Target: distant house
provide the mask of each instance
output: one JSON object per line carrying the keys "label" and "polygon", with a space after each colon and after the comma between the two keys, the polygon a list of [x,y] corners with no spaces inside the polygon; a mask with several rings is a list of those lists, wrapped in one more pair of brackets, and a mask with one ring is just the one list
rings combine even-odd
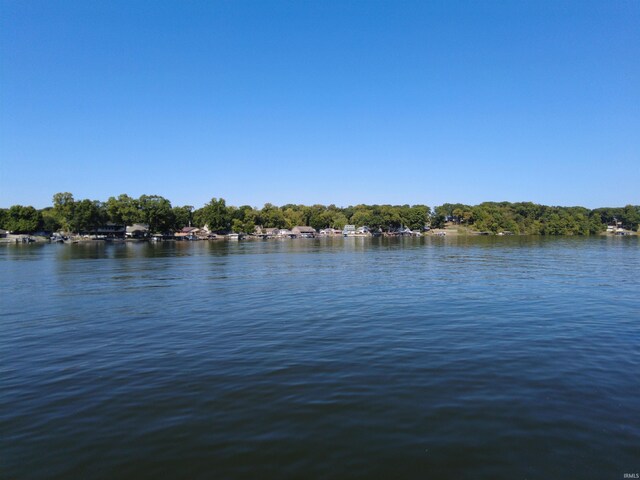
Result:
{"label": "distant house", "polygon": [[89,232],[89,233],[98,237],[115,238],[124,238],[126,234],[126,226],[109,222],[104,225],[97,227]]}
{"label": "distant house", "polygon": [[0,238],[6,238],[8,234],[8,231],[4,230],[5,229],[0,229]]}
{"label": "distant house", "polygon": [[254,235],[260,238],[265,239],[270,238],[274,238],[278,236],[279,230],[276,228],[264,228],[260,226],[255,226],[254,231]]}
{"label": "distant house", "polygon": [[292,228],[291,232],[297,236],[297,237],[308,238],[313,238],[315,237],[317,232],[314,228],[307,226],[296,226]]}
{"label": "distant house", "polygon": [[179,239],[191,238],[195,238],[201,231],[201,229],[196,227],[184,227],[183,229],[175,233],[175,237]]}
{"label": "distant house", "polygon": [[615,235],[624,235],[631,232],[626,230],[625,230],[621,221],[618,221],[615,217],[612,222],[607,226],[607,233],[611,233]]}
{"label": "distant house", "polygon": [[342,230],[335,229],[331,228],[327,228],[319,231],[319,235],[322,236],[337,236],[342,235]]}
{"label": "distant house", "polygon": [[126,237],[131,238],[147,238],[150,232],[148,224],[135,224],[126,227]]}
{"label": "distant house", "polygon": [[356,232],[356,228],[355,225],[345,225],[342,232],[344,236],[354,236]]}
{"label": "distant house", "polygon": [[291,230],[285,229],[279,229],[278,232],[277,237],[280,238],[294,238],[297,236]]}
{"label": "distant house", "polygon": [[612,222],[609,223],[607,227],[607,231],[610,232],[614,233],[618,231],[623,229],[623,226],[621,221],[614,217],[612,221]]}

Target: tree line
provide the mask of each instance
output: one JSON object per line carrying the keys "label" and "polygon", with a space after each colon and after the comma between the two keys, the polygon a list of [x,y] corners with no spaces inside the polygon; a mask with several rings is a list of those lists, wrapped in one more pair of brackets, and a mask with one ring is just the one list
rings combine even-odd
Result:
{"label": "tree line", "polygon": [[447,219],[459,225],[466,225],[477,231],[495,233],[508,231],[517,234],[544,235],[587,235],[601,233],[609,225],[619,222],[622,227],[629,230],[637,231],[640,220],[640,206],[628,205],[624,207],[588,209],[583,207],[570,207],[548,206],[525,202],[512,203],[508,202],[485,202],[475,206],[448,203],[435,208],[432,224],[437,227],[442,226]]}
{"label": "tree line", "polygon": [[317,230],[330,227],[340,229],[349,224],[388,231],[404,227],[419,231],[427,226],[442,228],[449,222],[477,231],[495,233],[507,231],[517,234],[560,235],[586,235],[599,233],[615,220],[622,223],[622,227],[636,231],[640,222],[640,206],[629,205],[617,208],[600,208],[592,210],[582,207],[568,207],[546,206],[532,203],[486,202],[475,206],[448,203],[431,209],[428,205],[360,205],[344,207],[317,205],[310,206],[294,204],[278,206],[268,203],[261,208],[249,206],[228,206],[223,198],[214,198],[197,210],[192,205],[173,206],[169,200],[159,195],[143,195],[136,199],[125,194],[110,198],[105,202],[87,199],[76,200],[69,191],[53,195],[52,206],[39,210],[31,206],[14,205],[7,209],[0,209],[0,228],[17,233],[54,232],[90,233],[107,224],[130,225],[141,223],[149,225],[151,232],[162,233],[180,230],[186,226],[207,227],[214,232],[236,232],[253,233],[257,225],[264,228],[292,228],[296,226],[311,226]]}

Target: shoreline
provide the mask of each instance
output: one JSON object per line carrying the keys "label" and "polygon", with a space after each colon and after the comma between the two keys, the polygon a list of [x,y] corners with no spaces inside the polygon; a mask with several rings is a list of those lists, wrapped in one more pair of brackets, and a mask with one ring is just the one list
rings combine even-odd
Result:
{"label": "shoreline", "polygon": [[[215,242],[226,241],[260,241],[283,240],[306,240],[310,238],[288,238],[272,237],[266,238],[254,235],[247,235],[240,238],[231,238],[227,235],[220,235],[210,238],[199,238],[195,240],[188,240],[172,238],[156,242],[148,238],[140,239],[128,238],[122,239],[88,238],[81,236],[69,236],[67,240],[56,242],[45,236],[22,234],[12,234],[0,239],[0,245],[22,245],[52,243],[72,244],[125,243],[160,243],[171,242],[188,243],[192,241],[211,241]],[[313,239],[362,238],[388,238],[455,237],[550,237],[640,237],[640,232],[626,231],[622,233],[602,232],[590,235],[555,235],[499,233],[473,231],[464,227],[460,228],[454,228],[434,229],[427,232],[423,232],[419,235],[407,236],[384,234],[380,236],[365,235],[349,236],[337,235],[319,236],[311,237]]]}

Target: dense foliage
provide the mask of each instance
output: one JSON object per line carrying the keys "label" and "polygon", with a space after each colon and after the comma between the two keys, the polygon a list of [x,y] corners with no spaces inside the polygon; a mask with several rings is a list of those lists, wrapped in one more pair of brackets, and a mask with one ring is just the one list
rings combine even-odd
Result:
{"label": "dense foliage", "polygon": [[224,198],[213,198],[199,210],[189,205],[173,207],[169,200],[157,195],[143,195],[137,199],[124,194],[110,198],[105,202],[87,199],[75,200],[71,193],[63,192],[53,195],[53,206],[39,211],[29,206],[14,205],[8,209],[0,209],[0,228],[16,233],[51,232],[60,230],[77,233],[90,233],[107,224],[130,225],[137,223],[148,224],[151,232],[166,232],[179,230],[188,225],[206,227],[215,232],[253,232],[256,227],[292,228],[297,225],[311,226],[316,229],[329,228],[341,229],[347,224],[364,225],[376,230],[390,231],[403,227],[419,230],[429,225],[434,228],[439,228],[450,222],[479,232],[548,235],[587,235],[602,232],[609,224],[620,222],[622,227],[636,231],[640,222],[640,206],[629,205],[618,208],[602,208],[591,210],[581,207],[567,207],[547,206],[530,203],[487,202],[474,206],[447,203],[432,209],[425,205],[360,205],[345,207],[314,205],[310,206],[289,204],[280,207],[267,203],[260,209],[246,205],[238,207],[226,205]]}
{"label": "dense foliage", "polygon": [[[476,206],[471,206],[460,204],[445,204],[436,208],[436,219],[441,222],[445,219],[451,219],[454,223],[471,226],[478,231],[495,233],[507,231],[518,234],[551,235],[587,235],[602,232],[615,216],[605,218],[599,215],[596,210],[590,210],[583,207],[561,207],[540,205],[528,202],[516,203],[500,202],[502,203],[486,202]],[[637,219],[620,215],[615,218],[622,222],[626,228],[636,230],[638,226]],[[637,212],[640,207],[628,207]]]}

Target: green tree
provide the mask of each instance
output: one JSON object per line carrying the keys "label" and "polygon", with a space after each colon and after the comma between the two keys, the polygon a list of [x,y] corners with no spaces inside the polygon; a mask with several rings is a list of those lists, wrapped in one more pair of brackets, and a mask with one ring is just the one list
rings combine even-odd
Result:
{"label": "green tree", "polygon": [[6,229],[14,233],[23,234],[33,233],[41,229],[42,223],[42,219],[40,214],[34,207],[30,206],[14,205],[9,208],[5,220]]}
{"label": "green tree", "polygon": [[345,225],[349,224],[349,220],[343,212],[339,211],[330,212],[331,217],[328,225],[332,228],[342,230]]}
{"label": "green tree", "polygon": [[193,221],[193,215],[194,207],[189,205],[185,205],[187,206],[173,207],[173,214],[174,222],[173,229],[177,231],[185,227],[190,225]]}
{"label": "green tree", "polygon": [[52,207],[49,207],[41,210],[42,224],[42,229],[46,232],[54,232],[58,231],[61,227],[61,223],[59,221],[57,216],[54,211]]}
{"label": "green tree", "polygon": [[90,233],[94,231],[99,227],[105,224],[107,220],[107,215],[106,210],[101,202],[86,199],[75,202],[73,213],[70,223],[71,231],[81,233]]}
{"label": "green tree", "polygon": [[306,224],[305,217],[302,211],[296,210],[290,207],[282,212],[285,220],[285,227],[290,229],[296,226],[301,226]]}
{"label": "green tree", "polygon": [[258,225],[259,213],[256,209],[252,208],[253,207],[245,208],[241,207],[243,214],[242,220],[243,224],[242,231],[246,233],[253,233]]}
{"label": "green tree", "polygon": [[174,220],[172,207],[170,201],[161,196],[155,195],[142,195],[138,200],[140,207],[142,222],[148,224],[151,233],[163,233],[171,230],[174,224]]}
{"label": "green tree", "polygon": [[208,227],[210,231],[219,232],[225,232],[229,230],[231,226],[231,216],[223,198],[217,199],[215,197],[203,207],[199,213],[199,218],[202,223]]}
{"label": "green tree", "polygon": [[302,225],[310,226],[315,229],[318,230],[328,227],[330,224],[331,214],[325,206],[318,204],[312,206],[304,208],[305,214],[305,223]]}
{"label": "green tree", "polygon": [[351,217],[350,222],[355,225],[359,227],[360,226],[371,226],[371,221],[373,216],[371,210],[363,205],[358,205],[356,209]]}
{"label": "green tree", "polygon": [[233,218],[231,224],[231,231],[237,233],[247,233],[244,230],[245,225],[241,220],[237,218]]}
{"label": "green tree", "polygon": [[106,211],[111,222],[121,225],[131,225],[143,222],[143,217],[139,200],[133,198],[126,194],[122,194],[117,197],[110,197],[106,203]]}
{"label": "green tree", "polygon": [[237,208],[228,208],[232,219],[232,231],[240,233],[253,233],[259,221],[259,211],[248,205],[243,205]]}
{"label": "green tree", "polygon": [[602,222],[598,214],[591,212],[589,216],[589,234],[597,234],[605,230],[606,230],[606,226]]}
{"label": "green tree", "polygon": [[4,209],[0,208],[0,228],[8,230],[7,223],[9,219],[8,209]]}
{"label": "green tree", "polygon": [[440,229],[445,227],[446,221],[445,215],[441,213],[435,213],[435,211],[431,218],[431,227],[433,228]]}
{"label": "green tree", "polygon": [[405,219],[404,220],[405,225],[409,226],[413,230],[422,230],[427,223],[430,216],[430,208],[425,205],[413,205],[408,211]]}
{"label": "green tree", "polygon": [[54,194],[53,199],[53,212],[61,226],[61,228],[67,231],[71,229],[71,224],[75,207],[75,203],[73,195],[67,191]]}
{"label": "green tree", "polygon": [[280,209],[269,203],[265,204],[260,213],[260,219],[262,222],[262,226],[266,228],[284,228],[286,224],[286,221],[283,213]]}
{"label": "green tree", "polygon": [[621,217],[621,220],[623,223],[624,228],[631,230],[638,230],[640,223],[640,206],[626,205],[623,210]]}

